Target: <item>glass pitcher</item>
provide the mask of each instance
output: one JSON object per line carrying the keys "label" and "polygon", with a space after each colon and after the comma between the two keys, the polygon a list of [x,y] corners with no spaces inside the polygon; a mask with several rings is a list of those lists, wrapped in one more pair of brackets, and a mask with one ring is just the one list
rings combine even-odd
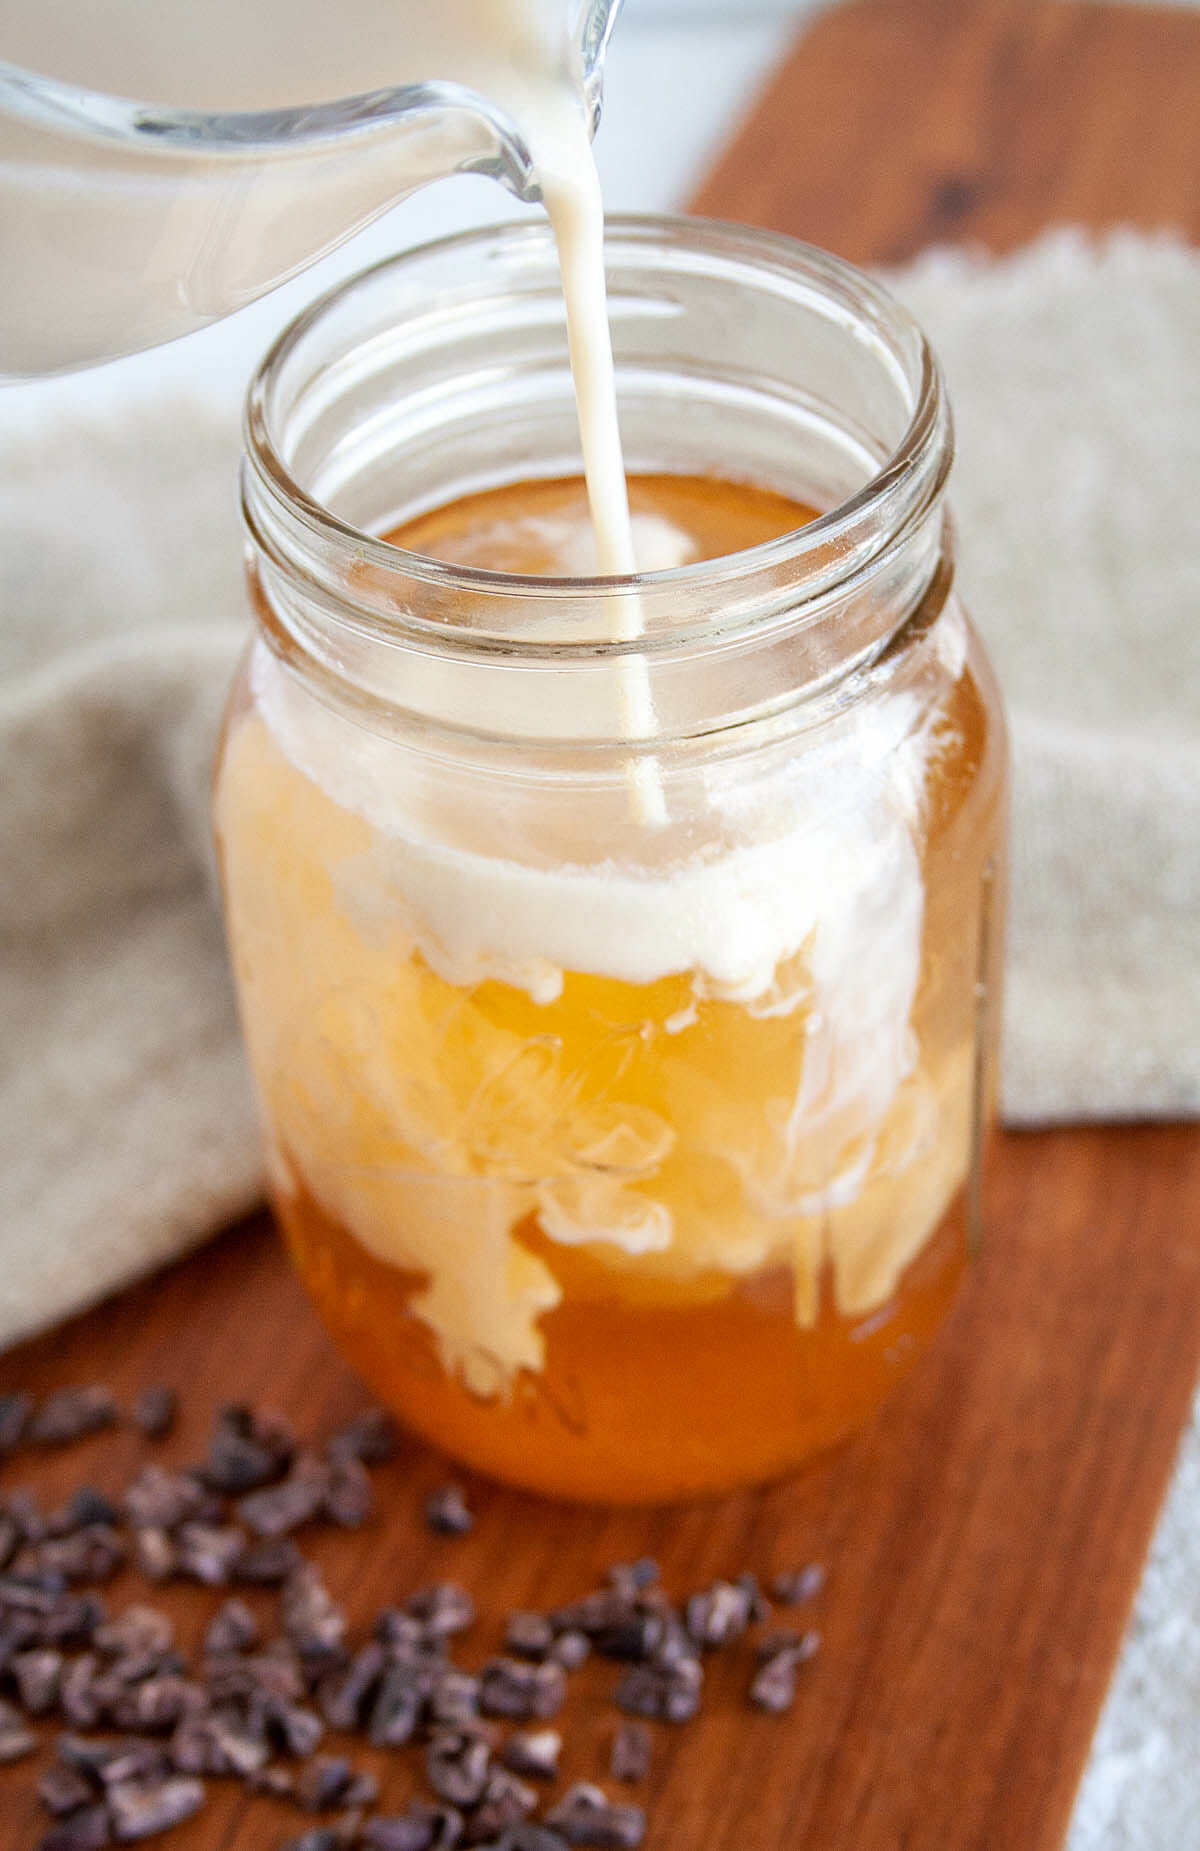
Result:
{"label": "glass pitcher", "polygon": [[[203,9],[156,0],[122,0],[118,7],[56,6],[48,26],[39,0],[6,0],[0,21],[0,379],[17,380],[60,372],[158,345],[225,316],[283,283],[400,200],[435,179],[470,172],[494,177],[527,203],[539,197],[528,146],[504,109],[465,83],[432,77],[387,88],[368,88],[357,77],[384,74],[406,28],[431,16],[403,0],[338,9],[337,36],[305,44],[305,9],[268,0],[236,0]],[[593,133],[599,114],[603,58],[621,0],[588,0],[572,9],[570,70]],[[117,35],[146,71],[174,32],[173,67],[188,106],[130,100],[124,93]],[[332,101],[306,100],[343,76],[350,86]],[[229,72],[230,84],[212,81],[212,71]]]}

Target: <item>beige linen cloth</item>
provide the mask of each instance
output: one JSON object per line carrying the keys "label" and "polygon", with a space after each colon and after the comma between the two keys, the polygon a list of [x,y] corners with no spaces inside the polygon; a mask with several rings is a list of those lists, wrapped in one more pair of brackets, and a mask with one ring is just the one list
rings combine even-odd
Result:
{"label": "beige linen cloth", "polygon": [[[235,494],[239,378],[192,377],[184,364],[115,395],[103,373],[0,395],[0,1345],[96,1298],[218,1227],[258,1200],[262,1172],[225,966],[207,834],[207,783],[223,694],[246,632]],[[1003,1100],[1009,1122],[1194,1115],[1200,1108],[1200,256],[1167,241],[1119,234],[1098,248],[1061,233],[995,265],[936,253],[891,280],[929,330],[947,371],[960,437],[952,494],[961,536],[961,585],[997,667],[1010,712],[1015,767],[1014,856]],[[1200,1549],[1190,1517],[1200,1496],[1200,1444],[1192,1433],[1163,1523],[1135,1626],[1077,1813],[1071,1850],[1183,1851],[1200,1815],[1193,1737],[1200,1712]]]}

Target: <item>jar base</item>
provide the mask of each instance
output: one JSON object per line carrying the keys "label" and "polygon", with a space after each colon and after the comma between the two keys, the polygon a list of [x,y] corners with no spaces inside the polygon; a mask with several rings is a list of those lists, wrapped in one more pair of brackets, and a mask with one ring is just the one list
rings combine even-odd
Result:
{"label": "jar base", "polygon": [[960,1193],[887,1302],[863,1318],[838,1315],[826,1280],[818,1316],[811,1329],[795,1324],[790,1275],[778,1266],[736,1284],[705,1302],[645,1306],[564,1291],[563,1301],[541,1319],[547,1354],[543,1371],[521,1370],[506,1397],[480,1398],[444,1369],[431,1333],[408,1308],[421,1279],[376,1258],[303,1191],[278,1198],[274,1205],[297,1273],[341,1352],[392,1412],[429,1443],[466,1466],[518,1488],[568,1502],[653,1505],[716,1495],[780,1478],[838,1446],[866,1423],[929,1348],[957,1293],[968,1258]]}

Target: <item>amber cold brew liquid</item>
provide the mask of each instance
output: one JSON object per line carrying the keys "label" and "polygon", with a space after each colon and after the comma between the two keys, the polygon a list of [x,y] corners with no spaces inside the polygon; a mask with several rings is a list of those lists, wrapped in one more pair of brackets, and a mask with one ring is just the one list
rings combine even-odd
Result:
{"label": "amber cold brew liquid", "polygon": [[[268,1131],[274,1204],[299,1274],[347,1356],[386,1401],[449,1454],[516,1483],[572,1498],[667,1499],[769,1477],[834,1444],[868,1417],[929,1344],[959,1285],[973,1238],[979,1136],[987,1116],[1002,783],[990,693],[958,609],[935,589],[892,648],[927,657],[934,694],[891,693],[882,703],[896,788],[884,803],[846,763],[844,803],[822,773],[819,824],[808,814],[803,782],[752,846],[633,870],[587,862],[587,844],[530,852],[501,782],[468,841],[427,804],[418,817],[369,751],[350,776],[334,719],[258,641],[230,716],[217,791],[218,831],[244,1025]],[[588,520],[581,484],[564,481],[513,486],[455,502],[389,536],[402,546],[464,565],[527,573],[588,570]],[[716,558],[800,526],[810,512],[763,489],[666,475],[630,483],[641,546]],[[708,960],[669,968],[674,944],[717,946]],[[752,958],[729,939],[757,933]],[[543,955],[559,931],[564,963]]]}

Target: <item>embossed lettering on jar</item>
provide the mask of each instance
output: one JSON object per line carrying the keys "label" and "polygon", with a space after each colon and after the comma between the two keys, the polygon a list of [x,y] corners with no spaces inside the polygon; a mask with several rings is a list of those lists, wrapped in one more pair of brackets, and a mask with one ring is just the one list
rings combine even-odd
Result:
{"label": "embossed lettering on jar", "polygon": [[[787,241],[705,224],[617,220],[607,249],[622,428],[646,572],[635,582],[587,580],[587,539],[557,272],[545,229],[515,226],[411,253],[344,286],[293,325],[268,357],[250,394],[243,489],[257,630],[229,709],[217,784],[217,830],[244,1031],[262,1105],[273,1200],[299,1275],[347,1356],[400,1414],[449,1453],[508,1480],[571,1498],[652,1499],[712,1491],[783,1472],[859,1426],[933,1340],[979,1237],[979,1172],[993,1089],[1005,805],[1004,731],[987,663],[955,597],[943,494],[952,448],[941,379],[917,327],[878,287],[832,259]],[[641,634],[614,645],[613,598],[637,598]]]}

